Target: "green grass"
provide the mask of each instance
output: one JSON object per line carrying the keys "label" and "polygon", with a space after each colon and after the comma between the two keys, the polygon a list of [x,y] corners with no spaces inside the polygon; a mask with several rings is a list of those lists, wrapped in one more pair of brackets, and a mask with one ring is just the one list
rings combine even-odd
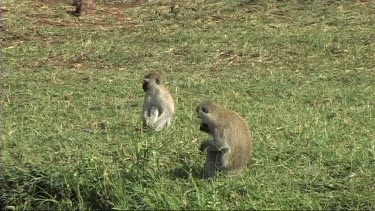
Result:
{"label": "green grass", "polygon": [[[252,0],[218,1],[178,1],[179,9],[175,14],[170,12],[171,1],[110,2],[100,0],[95,14],[77,18],[69,14],[73,9],[69,1],[15,1],[5,0],[2,8],[5,12],[5,31],[1,31],[2,65],[1,120],[2,124],[1,143],[0,190],[2,207],[10,210],[73,209],[218,209],[238,210],[247,209],[352,209],[374,210],[375,206],[375,5],[372,1],[319,0],[301,1]],[[254,138],[254,153],[246,171],[242,175],[228,178],[221,176],[214,180],[202,180],[197,175],[204,162],[204,157],[198,153],[199,143],[210,137],[198,130],[199,126],[194,110],[198,103],[208,99],[238,112],[246,119],[252,130]],[[171,127],[161,132],[140,131],[143,94],[141,87],[142,76],[151,71],[161,71],[176,101],[176,116]]]}

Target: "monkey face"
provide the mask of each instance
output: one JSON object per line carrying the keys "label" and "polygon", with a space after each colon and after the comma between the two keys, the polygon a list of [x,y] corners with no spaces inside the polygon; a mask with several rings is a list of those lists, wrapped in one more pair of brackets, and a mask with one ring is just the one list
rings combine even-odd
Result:
{"label": "monkey face", "polygon": [[205,132],[209,134],[211,134],[211,130],[209,126],[210,125],[206,123],[202,121],[202,117],[199,115],[199,112],[197,118],[201,120],[202,122],[201,122],[199,130]]}
{"label": "monkey face", "polygon": [[198,116],[198,118],[202,120],[202,122],[199,129],[204,132],[209,133],[207,134],[212,134],[212,132],[211,128],[210,128],[208,123],[205,122],[206,117],[209,115],[210,111],[209,106],[205,104],[201,104],[196,107],[196,111]]}
{"label": "monkey face", "polygon": [[146,92],[149,90],[149,81],[146,77],[143,82],[142,87],[145,93]]}
{"label": "monkey face", "polygon": [[145,76],[143,82],[142,87],[144,91],[145,92],[150,91],[148,90],[155,88],[153,87],[157,86],[161,85],[162,81],[162,78],[160,74],[158,73],[150,73]]}
{"label": "monkey face", "polygon": [[205,133],[211,134],[212,131],[211,130],[209,127],[210,126],[206,123],[204,123],[202,122],[199,129],[201,130],[199,131],[207,132]]}
{"label": "monkey face", "polygon": [[143,82],[142,87],[145,93],[151,89],[156,85],[161,85],[162,83],[162,75],[160,73],[154,72],[152,72],[145,75],[144,78]]}
{"label": "monkey face", "polygon": [[200,112],[204,112],[202,113],[207,114],[209,113],[209,109],[207,105],[198,105],[196,108],[196,112],[199,116]]}

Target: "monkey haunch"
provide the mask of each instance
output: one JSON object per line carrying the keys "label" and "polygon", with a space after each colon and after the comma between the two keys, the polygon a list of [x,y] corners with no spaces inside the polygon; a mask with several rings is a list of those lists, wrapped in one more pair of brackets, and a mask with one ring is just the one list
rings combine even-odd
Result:
{"label": "monkey haunch", "polygon": [[162,78],[161,74],[153,72],[146,75],[143,81],[142,87],[145,93],[145,98],[144,100],[142,116],[143,120],[143,126],[147,126],[154,129],[154,130],[159,131],[170,126],[174,113],[174,102],[172,97],[169,91],[162,83]]}
{"label": "monkey haunch", "polygon": [[203,142],[200,147],[200,151],[203,153],[207,150],[207,157],[204,168],[205,176],[210,177],[216,176],[217,171],[221,170],[227,174],[238,173],[245,168],[250,158],[253,149],[251,133],[248,126],[243,118],[238,113],[220,106],[211,101],[205,101],[196,107],[196,111],[201,121],[200,130],[209,134],[213,137],[213,140],[208,140]]}

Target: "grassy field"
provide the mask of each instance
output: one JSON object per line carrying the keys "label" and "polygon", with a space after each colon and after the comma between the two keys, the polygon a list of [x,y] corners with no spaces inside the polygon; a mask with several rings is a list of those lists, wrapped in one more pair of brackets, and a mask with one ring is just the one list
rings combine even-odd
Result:
{"label": "grassy field", "polygon": [[[370,0],[288,0],[178,1],[176,8],[171,13],[171,2],[162,0],[144,1],[99,1],[96,13],[82,17],[73,16],[68,12],[74,10],[69,0],[48,0],[20,1],[4,0],[1,11],[5,16],[0,42],[2,50],[1,73],[1,146],[0,181],[1,207],[9,210],[74,209],[198,209],[352,209],[375,210],[375,3]],[[254,152],[247,169],[242,175],[228,178],[221,176],[213,180],[202,180],[197,175],[204,163],[204,157],[198,153],[199,143],[209,137],[200,131],[194,110],[198,103],[208,99],[238,112],[247,120],[254,137]],[[171,127],[161,132],[140,131],[143,94],[141,83],[143,75],[151,71],[161,71],[176,101],[176,116]]]}

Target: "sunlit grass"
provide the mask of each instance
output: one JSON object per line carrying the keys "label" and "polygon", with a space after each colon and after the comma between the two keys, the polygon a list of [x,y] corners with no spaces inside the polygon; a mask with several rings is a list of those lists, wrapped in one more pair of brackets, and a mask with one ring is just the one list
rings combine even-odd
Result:
{"label": "sunlit grass", "polygon": [[[100,1],[95,14],[82,17],[71,16],[68,12],[74,9],[69,2],[29,1],[16,2],[5,0],[6,29],[2,34],[0,41],[4,58],[2,62],[2,93],[1,202],[10,209],[156,209],[360,209],[373,210],[375,202],[375,166],[375,86],[375,49],[374,4],[369,1],[260,1],[179,1],[176,13],[170,13],[171,1],[123,2]],[[208,98],[241,114],[251,127],[254,138],[254,152],[245,174],[230,178],[222,176],[214,180],[201,180],[197,175],[204,163],[204,157],[198,153],[199,143],[210,137],[200,131],[194,110],[198,103]],[[140,131],[143,94],[140,80],[148,71],[161,71],[176,101],[176,116],[171,127],[162,132]]]}

